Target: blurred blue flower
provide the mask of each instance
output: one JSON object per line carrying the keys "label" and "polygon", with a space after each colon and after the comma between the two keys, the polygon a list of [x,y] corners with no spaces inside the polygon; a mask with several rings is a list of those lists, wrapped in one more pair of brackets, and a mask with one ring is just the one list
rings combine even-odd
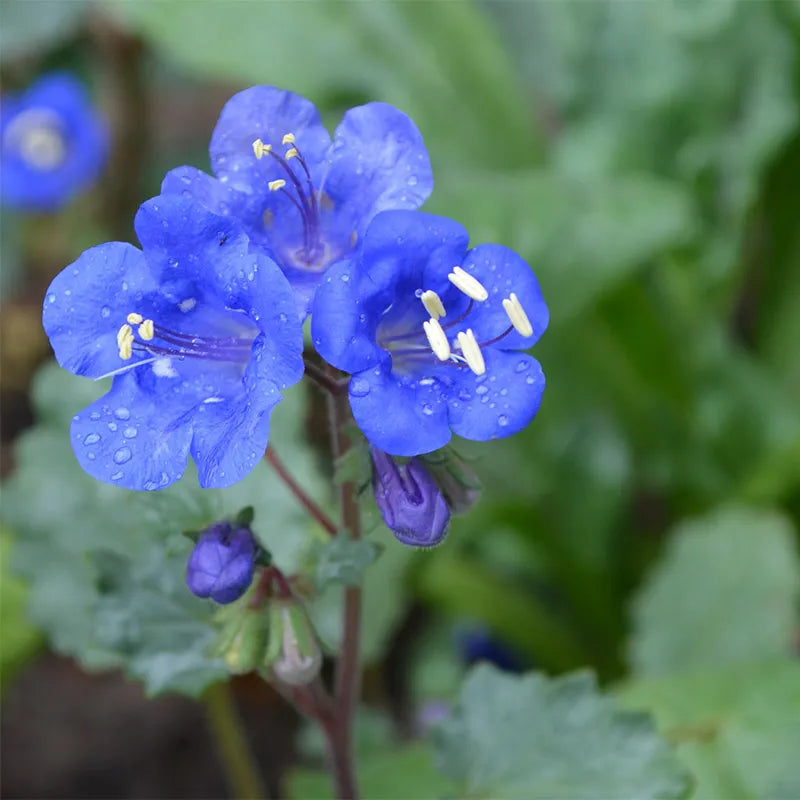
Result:
{"label": "blurred blue flower", "polygon": [[24,93],[4,95],[0,103],[0,194],[3,204],[27,210],[55,210],[97,178],[105,164],[108,154],[108,130],[105,122],[92,107],[90,98],[81,84],[67,73],[52,73],[41,78]]}
{"label": "blurred blue flower", "polygon": [[482,661],[492,663],[500,669],[509,672],[523,672],[526,668],[526,660],[513,648],[500,638],[494,635],[485,626],[470,626],[457,632],[456,640],[458,649],[464,663],[469,666]]}
{"label": "blurred blue flower", "polygon": [[251,531],[247,528],[234,528],[229,522],[217,522],[207,528],[198,539],[188,561],[186,576],[186,583],[192,593],[203,598],[209,597],[218,603],[223,604],[231,603],[243,595],[252,582],[257,546]]}
{"label": "blurred blue flower", "polygon": [[198,467],[200,484],[205,487],[225,487],[243,478],[261,458],[267,443],[271,409],[281,400],[281,390],[299,380],[303,372],[302,333],[290,287],[277,265],[264,255],[251,253],[247,237],[233,221],[213,214],[189,198],[160,195],[142,205],[134,221],[143,250],[115,241],[88,250],[54,279],[45,298],[42,320],[60,365],[74,373],[96,379],[114,375],[111,391],[72,419],[71,434],[73,448],[82,467],[95,478],[131,489],[157,490],[181,478],[190,453]]}
{"label": "blurred blue flower", "polygon": [[420,459],[412,458],[408,463],[399,465],[393,457],[376,448],[371,448],[373,464],[373,487],[375,499],[384,522],[401,543],[418,547],[432,547],[441,543],[446,535],[450,519],[450,511],[444,497],[432,476]]}
{"label": "blurred blue flower", "polygon": [[349,396],[354,418],[371,443],[389,454],[411,456],[430,452],[447,444],[453,432],[468,439],[483,440],[511,435],[530,423],[539,407],[545,382],[539,362],[519,350],[532,346],[548,325],[548,312],[533,272],[523,259],[505,247],[485,243],[467,252],[467,232],[455,222],[419,212],[387,211],[377,216],[365,236],[359,256],[331,267],[317,292],[312,314],[312,339],[319,353],[332,365],[351,374]]}
{"label": "blurred blue flower", "polygon": [[293,286],[302,316],[308,313],[315,290],[328,266],[352,253],[372,218],[383,209],[417,209],[431,193],[433,182],[428,156],[418,129],[407,115],[390,105],[375,102],[347,110],[331,141],[314,105],[300,95],[268,86],[256,86],[236,94],[224,107],[212,137],[210,147],[211,165],[217,179],[187,165],[170,171],[163,182],[162,192],[192,195],[214,212],[239,218],[252,241],[262,248],[281,266]]}

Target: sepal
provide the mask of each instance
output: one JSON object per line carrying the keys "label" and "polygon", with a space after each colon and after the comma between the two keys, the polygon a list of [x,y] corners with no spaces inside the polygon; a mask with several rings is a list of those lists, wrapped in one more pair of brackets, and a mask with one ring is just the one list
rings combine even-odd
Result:
{"label": "sepal", "polygon": [[303,606],[297,601],[290,599],[276,599],[270,602],[269,615],[269,641],[263,663],[280,682],[293,686],[301,686],[311,682],[318,676],[322,662],[322,654],[318,640]]}

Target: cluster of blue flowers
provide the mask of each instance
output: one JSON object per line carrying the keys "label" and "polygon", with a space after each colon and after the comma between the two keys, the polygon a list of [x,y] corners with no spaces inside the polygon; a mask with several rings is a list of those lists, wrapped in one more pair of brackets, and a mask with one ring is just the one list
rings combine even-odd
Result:
{"label": "cluster of blue flowers", "polygon": [[[545,381],[538,362],[525,352],[545,331],[549,315],[533,272],[521,257],[501,245],[482,244],[469,250],[467,232],[459,223],[417,211],[433,189],[431,167],[420,133],[409,117],[387,104],[371,103],[349,110],[331,138],[312,103],[288,91],[260,85],[236,94],[224,107],[209,146],[213,176],[186,165],[167,173],[159,196],[143,203],[134,224],[142,249],[115,241],[88,250],[55,278],[45,298],[43,321],[59,363],[74,373],[96,379],[114,377],[109,393],[73,418],[71,440],[82,467],[96,478],[132,489],[156,490],[179,479],[191,454],[204,487],[225,487],[243,478],[262,457],[268,438],[269,418],[283,391],[303,375],[302,323],[310,313],[313,345],[324,361],[350,375],[349,396],[354,418],[374,449],[377,489],[386,521],[408,544],[434,545],[445,532],[450,514],[420,461],[398,464],[389,457],[415,457],[443,447],[454,433],[475,441],[507,436],[523,428],[537,414]],[[389,519],[403,503],[437,532],[423,535]]]}

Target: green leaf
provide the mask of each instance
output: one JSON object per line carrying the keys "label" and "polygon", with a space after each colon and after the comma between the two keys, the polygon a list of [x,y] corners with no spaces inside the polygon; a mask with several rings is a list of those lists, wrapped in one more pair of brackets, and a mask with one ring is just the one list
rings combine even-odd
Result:
{"label": "green leaf", "polygon": [[[395,747],[388,751],[374,753],[359,759],[358,776],[362,795],[371,800],[429,800],[435,797],[447,796],[449,783],[434,770],[430,750],[422,742]],[[300,798],[314,798],[318,800],[327,800],[334,797],[329,776],[325,773],[299,770],[292,773],[289,779],[290,796]]]}
{"label": "green leaf", "polygon": [[[50,364],[36,378],[33,395],[40,423],[20,437],[17,447],[17,469],[4,486],[2,517],[17,538],[14,568],[30,582],[28,608],[31,620],[46,633],[55,649],[79,659],[86,668],[120,667],[143,684],[149,694],[175,690],[194,695],[227,674],[220,660],[209,657],[206,650],[217,635],[214,604],[192,596],[185,585],[186,561],[192,546],[180,532],[201,530],[214,521],[233,516],[249,505],[254,506],[254,532],[282,570],[292,573],[312,540],[313,526],[291,493],[263,461],[243,482],[225,490],[202,490],[191,465],[183,479],[159,493],[131,492],[94,480],[80,469],[69,445],[69,418],[104,389],[102,385],[76,377]],[[295,387],[276,411],[271,444],[284,451],[287,465],[318,496],[327,488],[320,475],[314,454],[302,444],[305,407],[303,387]]]}
{"label": "green leaf", "polygon": [[670,539],[663,560],[645,583],[634,603],[634,627],[629,653],[634,670],[641,674],[655,674],[744,661],[763,660],[792,653],[800,619],[797,604],[800,597],[800,570],[791,522],[777,513],[740,507],[720,509],[702,518],[680,524]]}
{"label": "green leaf", "polygon": [[[316,0],[300,3],[206,3],[196,7],[178,0],[142,0],[110,3],[110,8],[162,52],[190,71],[252,84],[269,83],[298,92],[327,107],[372,99],[392,103],[412,116],[422,132],[430,151],[445,159],[459,152],[503,167],[529,163],[542,155],[540,144],[509,61],[493,27],[473,3],[332,3]],[[490,146],[502,131],[502,147]]]}
{"label": "green leaf", "polygon": [[732,800],[768,799],[773,800],[800,796],[800,773],[797,768],[797,754],[800,750],[800,665],[795,661],[733,665],[724,669],[706,670],[685,675],[638,679],[624,684],[617,693],[625,707],[653,711],[662,734],[672,741],[681,760],[691,771],[695,780],[694,800],[715,800],[722,797]]}
{"label": "green leaf", "polygon": [[555,679],[532,673],[522,676],[507,675],[485,664],[472,669],[462,688],[457,706],[434,734],[438,768],[459,785],[456,797],[533,800],[540,798],[574,800],[600,797],[683,798],[689,784],[668,745],[657,736],[648,716],[620,710],[612,700],[598,694],[591,674],[579,673]]}
{"label": "green leaf", "polygon": [[87,4],[82,0],[71,0],[67,2],[60,0],[40,0],[34,4],[27,0],[3,0],[2,23],[0,27],[0,52],[4,61],[27,56],[32,53],[57,44],[73,34],[79,26],[86,11]]}
{"label": "green leaf", "polygon": [[317,553],[316,572],[315,577],[318,590],[322,591],[330,584],[337,584],[356,586],[362,583],[364,570],[377,559],[380,551],[374,543],[364,540],[354,541],[345,533],[332,538],[318,549]]}

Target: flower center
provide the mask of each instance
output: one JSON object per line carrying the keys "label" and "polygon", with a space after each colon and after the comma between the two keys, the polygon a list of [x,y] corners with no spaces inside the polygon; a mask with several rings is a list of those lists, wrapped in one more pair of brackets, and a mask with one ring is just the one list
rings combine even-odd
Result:
{"label": "flower center", "polygon": [[[109,377],[146,364],[152,364],[157,376],[175,377],[176,373],[171,364],[172,360],[198,359],[210,361],[230,363],[243,366],[248,362],[257,330],[242,336],[218,336],[198,335],[174,330],[158,324],[136,312],[130,312],[117,333],[117,342],[120,359],[128,362],[135,354],[149,356],[100,377]],[[179,305],[183,309],[188,301]]]}
{"label": "flower center", "polygon": [[50,109],[42,108],[30,108],[15,116],[8,125],[3,138],[5,147],[18,153],[28,166],[40,171],[51,171],[63,163],[67,154],[67,146],[62,131],[61,121],[58,115]]}
{"label": "flower center", "polygon": [[515,330],[526,338],[533,335],[532,326],[516,294],[512,293],[501,302],[511,324],[496,336],[479,343],[471,328],[459,331],[451,342],[447,334],[463,322],[467,321],[476,303],[488,300],[488,292],[478,280],[460,267],[455,267],[447,277],[459,290],[469,298],[469,303],[462,314],[443,325],[439,320],[447,317],[443,302],[436,292],[430,290],[418,292],[418,296],[430,317],[419,329],[406,333],[388,336],[379,340],[378,344],[392,354],[393,364],[397,358],[412,362],[431,362],[431,355],[448,366],[468,368],[476,375],[481,375],[487,370],[481,348],[496,344]]}
{"label": "flower center", "polygon": [[[315,189],[308,164],[295,140],[295,135],[290,132],[282,136],[282,145],[287,148],[282,155],[276,152],[270,144],[264,144],[260,138],[253,141],[253,148],[256,158],[271,157],[279,164],[286,177],[273,180],[268,183],[270,192],[280,192],[297,210],[302,224],[303,244],[294,254],[296,260],[307,268],[329,263],[326,257],[328,248],[322,238],[320,220],[320,206],[322,199],[319,192]],[[271,223],[271,212],[267,211],[265,215],[265,224]]]}

